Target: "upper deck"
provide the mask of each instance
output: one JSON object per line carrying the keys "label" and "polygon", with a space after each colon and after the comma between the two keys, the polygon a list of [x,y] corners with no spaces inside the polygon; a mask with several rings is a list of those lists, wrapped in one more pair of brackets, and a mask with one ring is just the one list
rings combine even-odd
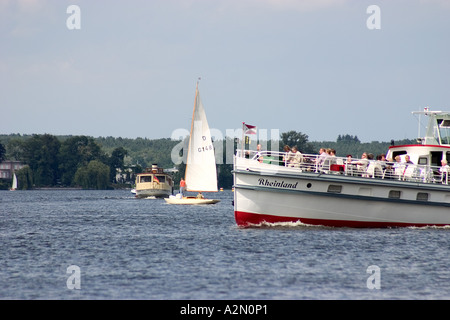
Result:
{"label": "upper deck", "polygon": [[[441,160],[450,162],[450,112],[446,111],[432,111],[428,108],[426,108],[422,111],[416,111],[411,113],[417,116],[419,125],[418,132],[417,144],[407,145],[394,145],[390,147],[385,158],[394,160],[398,156],[402,157],[402,162],[407,153],[410,157],[412,162],[419,165],[429,165],[433,167],[437,167],[442,165]],[[423,116],[427,117],[427,124],[424,126],[421,121]],[[425,127],[425,134],[421,135],[421,127]]]}
{"label": "upper deck", "polygon": [[[244,150],[244,158],[251,160],[253,168],[263,170],[267,172],[280,173],[310,173],[329,174],[372,179],[394,180],[411,182],[423,184],[438,184],[449,185],[448,173],[450,170],[449,166],[434,166],[429,163],[421,164],[413,161],[413,163],[405,163],[405,156],[399,157],[400,161],[395,161],[390,159],[384,160],[380,160],[365,158],[339,157],[335,156],[311,154],[301,154],[296,157],[291,153],[282,152],[264,151],[258,152],[250,150]],[[241,157],[242,151],[238,149],[236,157]]]}

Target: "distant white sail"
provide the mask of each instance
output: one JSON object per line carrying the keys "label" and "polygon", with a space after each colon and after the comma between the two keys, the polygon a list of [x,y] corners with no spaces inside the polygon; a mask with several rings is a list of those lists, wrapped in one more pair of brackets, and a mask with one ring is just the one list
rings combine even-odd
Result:
{"label": "distant white sail", "polygon": [[11,190],[16,190],[17,188],[17,178],[15,173],[14,172],[13,178]]}
{"label": "distant white sail", "polygon": [[208,124],[204,108],[201,101],[197,84],[194,107],[189,144],[186,167],[186,174],[185,178],[187,190],[190,191],[196,191],[217,192],[217,176],[214,149]]}

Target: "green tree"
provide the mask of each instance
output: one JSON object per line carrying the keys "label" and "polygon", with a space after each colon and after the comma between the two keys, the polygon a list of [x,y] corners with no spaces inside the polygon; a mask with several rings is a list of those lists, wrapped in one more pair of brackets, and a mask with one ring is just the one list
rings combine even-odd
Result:
{"label": "green tree", "polygon": [[124,159],[125,157],[128,153],[128,151],[122,147],[118,147],[113,150],[113,151],[111,156],[109,157],[108,162],[110,170],[110,181],[114,181],[117,170],[117,169],[124,170]]}
{"label": "green tree", "polygon": [[33,181],[31,168],[29,166],[25,166],[15,172],[17,177],[18,183],[18,189],[25,190],[31,189],[33,185]]}
{"label": "green tree", "polygon": [[298,150],[303,153],[314,153],[314,148],[312,144],[308,142],[308,135],[292,130],[291,131],[283,133],[281,135],[280,150],[282,150],[285,145],[287,145],[291,147],[296,146],[297,146]]}
{"label": "green tree", "polygon": [[61,183],[64,185],[73,185],[75,174],[79,168],[87,165],[90,161],[95,160],[105,162],[106,156],[102,151],[100,146],[96,143],[92,137],[82,136],[75,136],[69,138],[62,143],[59,154],[59,168],[61,171]]}
{"label": "green tree", "polygon": [[171,151],[173,147],[179,143],[179,141],[165,138],[160,139],[136,138],[137,139],[106,137],[95,138],[95,141],[100,144],[102,148],[106,153],[111,154],[115,148],[122,147],[127,150],[127,158],[130,163],[128,164],[140,164],[143,168],[148,167],[155,163],[164,168],[172,168],[174,165],[171,159]]}
{"label": "green tree", "polygon": [[74,179],[75,184],[80,186],[85,189],[107,189],[109,186],[109,167],[105,164],[97,160],[91,160],[87,165],[79,167],[75,174]]}
{"label": "green tree", "polygon": [[3,145],[3,144],[0,143],[0,161],[1,163],[4,159],[5,160],[6,149],[5,148]]}
{"label": "green tree", "polygon": [[33,175],[33,179],[36,186],[51,186],[56,184],[59,178],[58,159],[60,144],[59,140],[55,136],[48,134],[42,135],[34,135],[24,143],[23,150],[23,160],[29,165]]}
{"label": "green tree", "polygon": [[17,138],[13,138],[8,142],[7,147],[7,155],[8,159],[13,160],[23,160],[24,150],[24,145],[25,141],[23,139]]}
{"label": "green tree", "polygon": [[338,135],[337,140],[336,140],[339,144],[339,142],[356,143],[360,143],[360,141],[356,135],[355,136],[347,134],[343,135]]}

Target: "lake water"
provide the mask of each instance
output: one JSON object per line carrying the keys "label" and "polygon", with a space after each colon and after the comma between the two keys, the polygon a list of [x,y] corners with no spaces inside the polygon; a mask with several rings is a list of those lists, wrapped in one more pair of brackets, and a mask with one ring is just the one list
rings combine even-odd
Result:
{"label": "lake water", "polygon": [[0,299],[150,299],[193,300],[201,299],[226,300],[254,299],[258,300],[339,299],[450,299],[450,228],[363,229],[331,228],[292,225],[242,229],[237,227],[234,220],[231,191],[218,192],[214,197],[223,200],[216,205],[196,206],[167,205],[162,199],[135,199],[129,191],[36,190],[32,191],[0,191]]}

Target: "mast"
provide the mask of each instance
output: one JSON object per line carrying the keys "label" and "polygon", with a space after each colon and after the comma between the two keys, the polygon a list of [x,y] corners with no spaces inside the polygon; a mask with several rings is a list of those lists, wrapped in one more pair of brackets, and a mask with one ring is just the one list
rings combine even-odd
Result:
{"label": "mast", "polygon": [[198,87],[199,81],[201,78],[199,77],[196,84],[196,88],[195,95],[194,104],[191,122],[190,136],[189,137],[188,152],[186,158],[186,162],[185,175],[184,180],[186,180],[187,168],[188,164],[189,154],[191,146],[192,135],[194,124],[194,119],[197,103],[198,91]]}

